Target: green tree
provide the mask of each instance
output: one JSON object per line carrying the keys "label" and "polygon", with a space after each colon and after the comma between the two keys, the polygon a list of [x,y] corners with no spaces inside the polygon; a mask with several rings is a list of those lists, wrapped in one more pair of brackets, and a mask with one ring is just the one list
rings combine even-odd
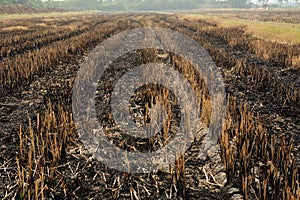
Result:
{"label": "green tree", "polygon": [[248,1],[246,0],[228,0],[228,1],[232,8],[233,7],[238,8],[242,8],[246,7]]}
{"label": "green tree", "polygon": [[18,0],[4,0],[0,2],[1,5],[7,5],[14,4],[18,4]]}
{"label": "green tree", "polygon": [[18,4],[22,4],[32,6],[36,6],[41,4],[42,2],[42,0],[1,0],[0,4],[3,5],[9,5]]}

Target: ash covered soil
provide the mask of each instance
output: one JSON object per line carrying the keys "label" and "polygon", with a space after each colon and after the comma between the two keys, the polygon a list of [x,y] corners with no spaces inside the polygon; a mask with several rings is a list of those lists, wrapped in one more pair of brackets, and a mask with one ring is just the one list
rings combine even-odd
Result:
{"label": "ash covered soil", "polygon": [[[72,86],[81,64],[95,46],[116,33],[138,27],[155,26],[169,28],[184,33],[197,41],[206,48],[221,71],[224,79],[226,94],[236,97],[236,103],[246,102],[250,105],[252,113],[259,115],[259,119],[265,128],[271,134],[285,135],[287,141],[293,140],[292,153],[294,157],[299,158],[300,134],[300,107],[299,103],[300,85],[300,66],[283,65],[276,60],[262,58],[257,54],[239,44],[233,45],[218,34],[218,30],[202,29],[198,27],[208,27],[213,29],[216,25],[201,20],[197,21],[188,20],[174,15],[152,14],[121,14],[112,16],[94,15],[94,20],[104,21],[96,27],[102,29],[110,29],[103,36],[82,47],[78,53],[66,58],[62,58],[47,70],[34,76],[29,81],[23,80],[21,85],[2,93],[0,97],[0,199],[23,198],[28,199],[28,193],[23,194],[20,188],[20,174],[16,158],[20,158],[20,125],[25,131],[29,124],[29,118],[33,127],[38,125],[37,114],[45,113],[50,101],[55,105],[63,105],[64,109],[72,113]],[[85,150],[75,128],[65,143],[59,160],[55,166],[46,160],[44,164],[45,168],[45,176],[43,192],[46,199],[180,199],[243,199],[242,181],[240,176],[226,177],[226,170],[219,145],[212,147],[206,156],[199,157],[201,145],[205,143],[203,135],[205,131],[203,127],[199,127],[193,143],[185,154],[185,167],[184,174],[175,172],[174,165],[170,165],[170,170],[160,170],[145,174],[124,173],[110,168],[93,158],[91,154]],[[97,108],[99,113],[98,119],[103,123],[112,124],[109,104],[113,83],[127,70],[135,66],[155,60],[168,65],[174,65],[174,54],[163,58],[156,58],[157,52],[150,56],[147,52],[139,51],[132,54],[125,55],[113,62],[98,84],[98,91],[96,97]],[[154,142],[150,143],[149,140],[136,141],[123,135],[111,126],[111,138],[116,145],[127,150],[144,149],[138,145],[146,144],[155,150]],[[139,100],[145,96],[143,88],[132,100],[132,105],[139,107],[132,112],[143,111],[144,104]],[[280,94],[286,88],[291,88],[297,98],[289,100],[276,98],[275,95]],[[251,40],[253,36],[244,35],[231,28],[225,31],[230,35],[241,34],[243,38]],[[271,81],[267,82],[255,81],[258,73],[264,74]],[[28,183],[34,185],[36,178],[33,172]],[[176,103],[174,101],[174,122],[176,126]],[[255,70],[244,70],[248,66],[254,66]],[[237,59],[240,64],[240,68],[233,64]],[[85,34],[92,30],[86,29],[81,34]],[[44,45],[55,45],[56,41]],[[14,59],[14,55],[4,59]],[[71,20],[81,20],[75,18]],[[60,38],[64,40],[70,38]]]}

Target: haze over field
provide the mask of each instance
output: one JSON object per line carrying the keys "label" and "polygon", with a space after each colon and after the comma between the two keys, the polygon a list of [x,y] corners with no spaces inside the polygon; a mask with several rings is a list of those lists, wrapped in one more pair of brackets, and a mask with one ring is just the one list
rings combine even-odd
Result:
{"label": "haze over field", "polygon": [[154,10],[185,10],[207,8],[245,8],[260,7],[263,5],[271,5],[275,7],[299,7],[299,0],[163,0],[165,1],[159,0],[87,0],[89,1],[83,0],[4,0],[0,2],[0,5],[23,4],[34,7],[41,8],[62,8],[76,10],[84,10],[86,9],[91,10],[114,11],[136,11],[143,10],[141,11]]}

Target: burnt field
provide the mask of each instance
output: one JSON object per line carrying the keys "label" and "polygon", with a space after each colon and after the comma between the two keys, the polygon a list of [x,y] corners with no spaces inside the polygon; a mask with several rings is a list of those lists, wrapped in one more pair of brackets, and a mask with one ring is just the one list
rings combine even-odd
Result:
{"label": "burnt field", "polygon": [[[300,198],[300,135],[300,45],[296,43],[282,43],[255,36],[246,32],[243,26],[227,27],[221,26],[214,20],[191,18],[178,14],[131,13],[133,14],[70,14],[59,16],[35,17],[17,20],[10,19],[0,20],[0,199],[197,199],[286,199],[295,200]],[[102,42],[116,34],[132,28],[155,27],[167,28],[183,34],[193,39],[206,49],[221,72],[226,92],[226,117],[222,127],[214,127],[221,130],[221,134],[216,145],[210,147],[206,154],[199,154],[202,145],[206,145],[204,127],[198,127],[192,144],[183,155],[178,155],[175,163],[150,173],[140,174],[117,171],[96,160],[91,153],[86,150],[79,137],[75,125],[72,107],[73,84],[81,65],[92,50]],[[205,125],[210,125],[212,107],[210,94],[201,74],[194,70],[190,62],[171,52],[154,49],[140,49],[121,56],[110,64],[97,84],[96,98],[97,120],[104,125],[104,134],[117,146],[130,152],[154,151],[169,143],[176,134],[180,106],[173,94],[165,87],[148,84],[138,89],[130,99],[130,113],[136,123],[142,126],[149,122],[148,107],[154,104],[161,104],[168,116],[165,127],[152,137],[147,139],[136,138],[126,135],[115,125],[109,104],[114,84],[133,67],[149,63],[162,63],[179,72],[186,78],[194,90],[199,101],[200,118]],[[300,20],[297,13],[270,14],[261,21],[278,21],[298,24]],[[243,13],[237,12],[237,18],[244,18]],[[257,12],[252,20],[260,19]],[[282,15],[282,20],[277,19]]]}

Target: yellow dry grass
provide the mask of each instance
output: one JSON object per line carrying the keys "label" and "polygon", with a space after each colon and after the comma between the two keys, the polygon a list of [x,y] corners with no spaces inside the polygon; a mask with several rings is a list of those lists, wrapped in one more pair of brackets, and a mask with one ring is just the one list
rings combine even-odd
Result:
{"label": "yellow dry grass", "polygon": [[271,22],[253,21],[241,19],[234,18],[234,16],[230,15],[214,15],[214,16],[210,14],[206,15],[200,14],[184,14],[183,17],[190,19],[201,19],[211,21],[217,24],[222,27],[238,27],[243,26],[246,33],[254,35],[260,38],[263,38],[267,40],[279,42],[281,43],[300,44],[300,24],[295,24],[276,22]]}
{"label": "yellow dry grass", "polygon": [[42,27],[46,27],[49,26],[45,23],[38,23],[34,25],[37,26]]}
{"label": "yellow dry grass", "polygon": [[9,27],[5,27],[0,29],[0,30],[4,31],[8,31],[21,30],[26,30],[30,29],[26,26],[13,26]]}
{"label": "yellow dry grass", "polygon": [[0,20],[2,21],[14,19],[24,19],[39,18],[43,18],[51,20],[55,20],[54,21],[62,17],[67,17],[84,15],[89,14],[98,13],[101,11],[74,11],[70,12],[56,12],[44,13],[26,14],[16,14],[6,15],[0,14]]}

